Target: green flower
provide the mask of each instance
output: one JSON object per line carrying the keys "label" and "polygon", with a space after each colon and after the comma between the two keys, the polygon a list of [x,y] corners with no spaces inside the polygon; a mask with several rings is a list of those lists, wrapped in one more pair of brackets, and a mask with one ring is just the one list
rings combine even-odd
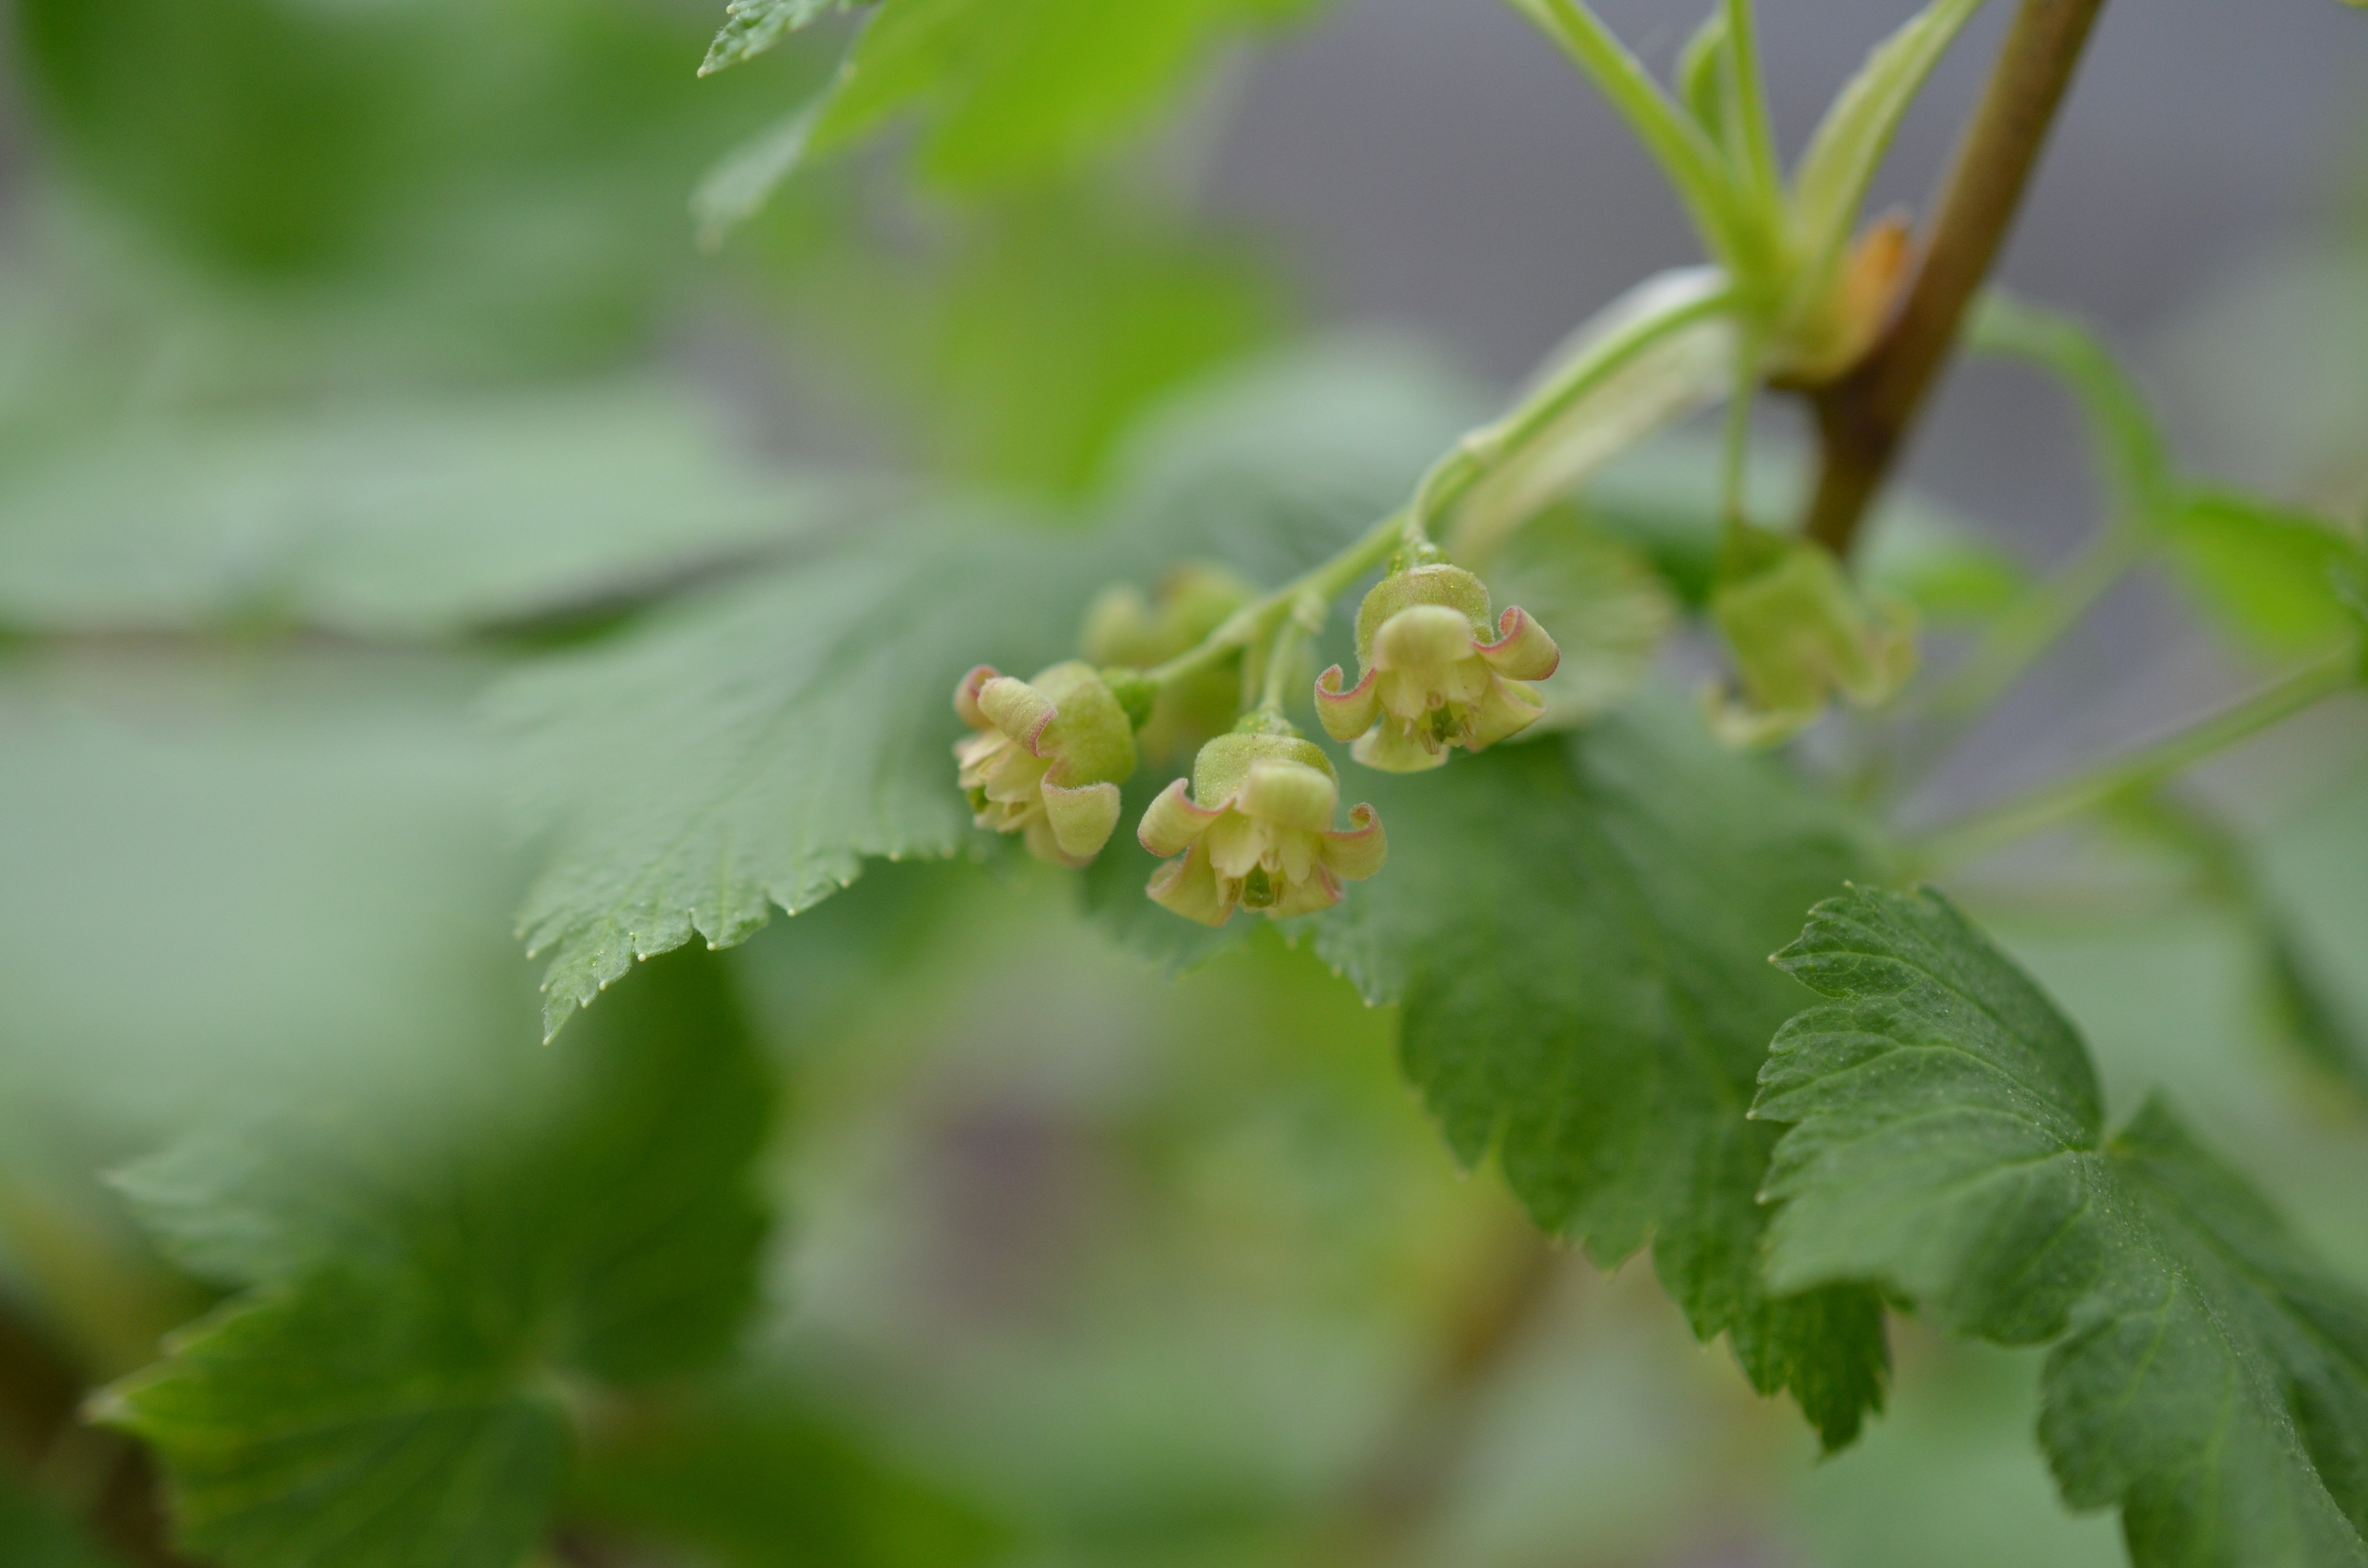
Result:
{"label": "green flower", "polygon": [[1517,733],[1541,717],[1546,705],[1530,683],[1545,679],[1558,668],[1561,654],[1552,637],[1520,608],[1509,608],[1492,624],[1488,591],[1475,575],[1449,564],[1419,565],[1386,577],[1368,596],[1360,610],[1357,634],[1361,676],[1354,688],[1342,689],[1343,671],[1336,665],[1318,678],[1315,699],[1322,723],[1334,739],[1355,742],[1352,754],[1359,762],[1385,771],[1413,772],[1440,766],[1454,746],[1478,751]]}
{"label": "green flower", "polygon": [[1178,778],[1155,801],[1139,827],[1139,840],[1149,852],[1167,859],[1145,890],[1155,903],[1212,927],[1224,925],[1239,907],[1279,918],[1317,912],[1341,902],[1344,881],[1361,881],[1379,871],[1386,856],[1386,838],[1372,806],[1357,805],[1346,831],[1332,826],[1339,801],[1338,776],[1327,756],[1296,734],[1235,733],[1214,738],[1199,752],[1190,786]]}
{"label": "green flower", "polygon": [[1903,602],[1864,598],[1829,551],[1813,543],[1754,528],[1737,531],[1729,545],[1731,579],[1714,590],[1710,608],[1732,651],[1740,699],[1713,691],[1708,704],[1713,728],[1730,745],[1751,746],[1780,743],[1815,722],[1836,694],[1861,709],[1877,706],[1897,693],[1918,667],[1913,613]]}
{"label": "green flower", "polygon": [[1046,861],[1075,867],[1089,863],[1108,841],[1121,814],[1119,786],[1136,770],[1137,754],[1130,718],[1100,674],[1085,663],[1070,662],[1050,667],[1027,683],[1001,675],[990,666],[978,666],[967,674],[954,694],[956,710],[975,733],[956,744],[960,785],[969,796],[977,826],[1023,835],[1029,852]]}

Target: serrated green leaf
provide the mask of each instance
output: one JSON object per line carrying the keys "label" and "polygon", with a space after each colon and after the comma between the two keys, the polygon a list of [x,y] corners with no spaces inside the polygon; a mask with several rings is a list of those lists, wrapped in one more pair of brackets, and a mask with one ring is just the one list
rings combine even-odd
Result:
{"label": "serrated green leaf", "polygon": [[1831,1448],[1847,1442],[1881,1398],[1885,1362],[1879,1302],[1852,1288],[1772,1301],[1759,1286],[1757,1261],[1766,1212],[1756,1199],[1775,1134],[1745,1117],[1768,1033],[1794,1007],[1798,993],[1765,962],[1804,908],[1870,862],[1871,846],[1852,820],[1769,764],[1716,748],[1690,712],[1627,713],[1565,740],[1508,746],[1411,778],[1358,773],[1347,795],[1376,803],[1394,845],[1387,874],[1358,886],[1317,930],[1317,948],[1373,1001],[1402,1004],[1403,1062],[1460,1160],[1474,1165],[1494,1151],[1512,1188],[1544,1229],[1577,1238],[1607,1264],[1651,1242],[1657,1272],[1703,1339],[1724,1333],[1762,1392],[1790,1388]]}
{"label": "serrated green leaf", "polygon": [[698,73],[703,77],[769,51],[792,33],[816,22],[835,11],[846,12],[865,0],[728,0],[725,23],[711,45]]}
{"label": "serrated green leaf", "polygon": [[1463,408],[1428,370],[1367,352],[1334,352],[1259,369],[1188,395],[1137,433],[1099,532],[923,519],[873,529],[812,562],[682,606],[617,643],[552,661],[502,687],[492,706],[517,735],[526,814],[553,834],[551,861],[520,917],[531,951],[552,951],[545,1019],[553,1031],[632,962],[700,936],[718,947],[744,941],[779,907],[795,912],[845,886],[871,858],[948,857],[980,844],[952,778],[953,685],[979,662],[1028,675],[1070,652],[1088,596],[1109,581],[1143,581],[1178,556],[1222,560],[1256,582],[1279,582],[1326,555],[1398,502]]}
{"label": "serrated green leaf", "polygon": [[2013,1344],[2058,1340],[2046,1367],[2041,1437],[2067,1502],[2079,1508],[2118,1505],[2137,1568],[2362,1564],[2368,1551],[2368,1299],[2324,1273],[2245,1183],[2202,1149],[2158,1101],[2108,1140],[2093,1069],[2079,1036],[2044,994],[1937,894],[1857,891],[1822,905],[1780,963],[1834,1003],[1806,1011],[1778,1032],[1756,1114],[1793,1125],[1778,1148],[1768,1192],[1784,1206],[1770,1231],[1770,1278],[1780,1290],[1872,1279],[1916,1298],[1927,1312],[1957,1329]]}
{"label": "serrated green leaf", "polygon": [[1810,298],[1845,253],[1867,190],[1907,108],[1959,31],[1979,8],[1983,0],[1935,0],[1880,45],[1827,110],[1796,167],[1793,184],[1793,224]]}
{"label": "serrated green leaf", "polygon": [[765,1217],[748,1176],[769,1121],[770,1085],[712,960],[684,957],[645,976],[564,1055],[530,1059],[468,1103],[336,1108],[187,1142],[127,1172],[121,1182],[141,1218],[188,1267],[247,1292],[170,1342],[166,1359],[107,1392],[99,1415],[151,1443],[166,1464],[181,1539],[241,1568],[348,1562],[361,1568],[511,1568],[544,1524],[566,1468],[575,1389],[592,1383],[628,1385],[699,1368],[727,1351],[752,1297]]}
{"label": "serrated green leaf", "polygon": [[1277,22],[1305,9],[1310,0],[1135,0],[1121,6],[1097,0],[883,0],[848,60],[815,125],[811,150],[816,156],[838,150],[911,113],[928,122],[917,154],[924,176],[941,186],[972,187],[1072,167],[1100,150],[1111,135],[1133,129],[1176,92],[1182,78],[1221,40],[1251,27]]}

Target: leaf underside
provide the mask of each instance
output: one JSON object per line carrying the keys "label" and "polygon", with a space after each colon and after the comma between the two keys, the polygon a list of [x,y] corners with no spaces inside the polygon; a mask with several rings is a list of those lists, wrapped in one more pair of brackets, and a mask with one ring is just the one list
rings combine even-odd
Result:
{"label": "leaf underside", "polygon": [[2203,1148],[2158,1100],[2107,1138],[2094,1073],[2078,1033],[2041,992],[1939,895],[1856,890],[1822,906],[1781,963],[1832,1002],[1785,1025],[1765,1071],[1758,1114],[1793,1126],[1779,1145],[1768,1189],[1783,1206],[1770,1233],[1771,1278],[1782,1290],[1861,1278],[1903,1292],[1947,1327],[2009,1344],[2055,1343],[2046,1365],[2040,1436],[2066,1501],[2080,1509],[2117,1505],[2137,1568],[2357,1565],[2368,1562],[2368,1300],[2317,1267],[2248,1186]]}

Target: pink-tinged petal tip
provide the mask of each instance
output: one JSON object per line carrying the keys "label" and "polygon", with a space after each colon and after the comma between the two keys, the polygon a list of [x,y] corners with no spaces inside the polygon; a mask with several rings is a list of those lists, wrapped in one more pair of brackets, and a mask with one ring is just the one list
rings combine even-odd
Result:
{"label": "pink-tinged petal tip", "polygon": [[981,665],[971,669],[958,684],[953,699],[956,711],[965,724],[976,731],[993,729],[993,722],[979,705],[979,693],[986,683],[998,677],[999,672],[992,665]]}
{"label": "pink-tinged petal tip", "polygon": [[1189,780],[1178,778],[1156,798],[1138,827],[1138,840],[1147,851],[1165,859],[1183,853],[1200,839],[1223,812],[1222,809],[1204,809],[1190,801]]}
{"label": "pink-tinged petal tip", "polygon": [[978,691],[977,705],[993,726],[1019,743],[1033,756],[1042,759],[1047,754],[1042,746],[1044,733],[1058,714],[1053,703],[1042,691],[1026,682],[1009,676],[996,676],[983,683]]}
{"label": "pink-tinged petal tip", "polygon": [[1538,681],[1546,679],[1558,669],[1561,656],[1558,645],[1536,620],[1518,607],[1508,607],[1499,620],[1499,636],[1497,642],[1476,644],[1474,649],[1497,673],[1515,681]]}
{"label": "pink-tinged petal tip", "polygon": [[1323,835],[1323,863],[1329,870],[1347,881],[1363,881],[1376,874],[1386,861],[1387,839],[1376,812],[1370,804],[1360,804],[1351,811],[1349,830],[1329,832]]}
{"label": "pink-tinged petal tip", "polygon": [[1317,678],[1315,692],[1315,708],[1324,729],[1334,740],[1344,743],[1352,741],[1371,728],[1378,716],[1377,671],[1367,669],[1354,687],[1343,691],[1341,684],[1346,676],[1341,666],[1335,665]]}

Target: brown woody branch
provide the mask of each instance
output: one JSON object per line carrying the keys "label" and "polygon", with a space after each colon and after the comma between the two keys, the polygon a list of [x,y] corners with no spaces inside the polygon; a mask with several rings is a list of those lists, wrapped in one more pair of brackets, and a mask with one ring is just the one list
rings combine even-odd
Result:
{"label": "brown woody branch", "polygon": [[1804,531],[1839,555],[1847,557],[1871,504],[1886,481],[1957,338],[1964,312],[1996,262],[2104,0],[2022,0],[1982,99],[1960,147],[1913,281],[1896,317],[1872,351],[1846,375],[1809,393],[1821,439],[1822,468]]}

